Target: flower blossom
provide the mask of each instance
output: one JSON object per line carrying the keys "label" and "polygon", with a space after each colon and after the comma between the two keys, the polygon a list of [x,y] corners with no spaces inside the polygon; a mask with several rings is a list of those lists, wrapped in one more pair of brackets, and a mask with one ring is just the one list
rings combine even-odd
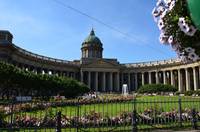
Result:
{"label": "flower blossom", "polygon": [[168,36],[166,36],[163,32],[162,34],[161,32],[160,37],[159,39],[162,44],[167,44],[168,40]]}
{"label": "flower blossom", "polygon": [[158,26],[160,30],[163,30],[165,26],[165,24],[163,20],[161,18],[158,22]]}
{"label": "flower blossom", "polygon": [[185,18],[181,17],[180,16],[178,23],[179,28],[180,26],[181,31],[183,31],[186,35],[190,36],[194,36],[195,32],[196,34],[197,29],[193,26],[191,25],[189,26],[186,22]]}

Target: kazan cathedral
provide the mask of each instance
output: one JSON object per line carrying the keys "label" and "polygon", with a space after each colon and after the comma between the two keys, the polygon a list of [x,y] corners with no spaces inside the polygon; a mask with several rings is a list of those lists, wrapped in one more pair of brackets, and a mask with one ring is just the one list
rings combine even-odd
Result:
{"label": "kazan cathedral", "polygon": [[136,63],[127,63],[125,64],[118,62],[118,60],[114,58],[103,58],[103,44],[99,38],[95,34],[94,30],[92,30],[83,42],[81,48],[82,55],[80,60],[70,61],[52,58],[36,54],[26,50],[18,46],[12,42],[13,36],[9,31],[4,30],[0,30],[0,60],[5,62],[10,63],[22,69],[36,73],[64,76],[72,78],[78,80],[87,85],[90,89],[94,91],[105,92],[121,92],[122,86],[123,84],[127,84],[130,92],[138,89],[141,85],[148,84],[169,84],[175,86],[181,92],[192,90],[196,90],[200,89],[200,61],[185,64],[178,59],[172,59],[159,61],[155,61]]}

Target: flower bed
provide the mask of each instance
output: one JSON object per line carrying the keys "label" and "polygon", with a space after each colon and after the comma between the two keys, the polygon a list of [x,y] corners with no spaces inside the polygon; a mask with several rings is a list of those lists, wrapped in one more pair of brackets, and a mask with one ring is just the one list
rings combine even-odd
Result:
{"label": "flower bed", "polygon": [[[62,118],[61,123],[62,127],[76,127],[77,123],[80,127],[96,127],[110,125],[120,126],[127,125],[125,126],[131,125],[133,116],[131,112],[122,112],[117,116],[112,117],[108,116],[102,116],[102,113],[94,112],[96,111],[92,111],[89,113],[79,117],[75,116],[69,117],[65,115],[62,115]],[[179,121],[179,114],[177,110],[173,110],[169,112],[163,112],[150,108],[152,109],[147,109],[142,113],[138,113],[137,116],[137,120],[138,124],[145,124],[149,125],[154,124],[161,124],[177,122]],[[24,115],[20,116],[16,116],[14,119],[13,126],[17,128],[26,127],[55,127],[56,125],[56,116],[53,114],[48,114],[41,118],[37,118],[33,116]],[[192,114],[191,109],[185,108],[182,112],[182,121],[184,122],[191,121],[192,119]],[[6,127],[10,125],[9,123],[1,120],[2,127]],[[200,112],[196,112],[196,116],[199,121],[200,119]]]}
{"label": "flower bed", "polygon": [[[102,104],[109,103],[126,102],[131,101],[135,98],[134,97],[130,95],[131,96],[121,96],[113,95],[111,96],[103,97],[99,98],[89,99],[82,99],[84,98],[69,100],[64,100],[45,102],[41,101],[37,102],[32,101],[34,102],[19,103],[15,102],[17,103],[13,105],[13,112],[28,112],[40,110],[44,110],[48,108],[62,107],[67,106],[72,106],[94,104]],[[11,104],[9,105],[3,105],[0,107],[0,111],[5,114],[10,114],[11,112],[12,105]]]}

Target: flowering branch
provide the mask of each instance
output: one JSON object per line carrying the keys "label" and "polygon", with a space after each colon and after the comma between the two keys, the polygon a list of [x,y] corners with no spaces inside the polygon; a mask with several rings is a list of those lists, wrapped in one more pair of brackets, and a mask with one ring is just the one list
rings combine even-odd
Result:
{"label": "flowering branch", "polygon": [[179,58],[185,62],[196,61],[200,59],[199,54],[200,56],[200,31],[196,29],[192,21],[189,13],[187,9],[187,1],[185,0],[158,0],[155,8],[153,9],[152,14],[154,16],[154,20],[156,21],[161,32],[160,36],[159,38],[161,43],[166,45],[170,45],[175,52],[177,53]]}

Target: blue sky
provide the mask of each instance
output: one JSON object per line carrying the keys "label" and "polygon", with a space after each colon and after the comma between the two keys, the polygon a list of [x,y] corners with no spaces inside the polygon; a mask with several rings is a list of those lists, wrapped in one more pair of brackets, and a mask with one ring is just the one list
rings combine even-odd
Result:
{"label": "blue sky", "polygon": [[[0,0],[0,30],[9,30],[14,36],[13,42],[17,45],[32,52],[51,57],[69,60],[80,59],[81,53],[80,48],[83,41],[88,35],[92,27],[94,27],[95,33],[102,41],[104,50],[103,54],[105,58],[117,58],[122,63],[129,63],[145,61],[160,60],[172,58],[176,57],[175,52],[168,46],[163,45],[159,43],[159,30],[156,24],[153,20],[151,13],[156,3],[156,0]],[[129,38],[105,26],[59,4],[54,1],[60,1],[89,15],[96,18],[113,27],[129,35]]]}

